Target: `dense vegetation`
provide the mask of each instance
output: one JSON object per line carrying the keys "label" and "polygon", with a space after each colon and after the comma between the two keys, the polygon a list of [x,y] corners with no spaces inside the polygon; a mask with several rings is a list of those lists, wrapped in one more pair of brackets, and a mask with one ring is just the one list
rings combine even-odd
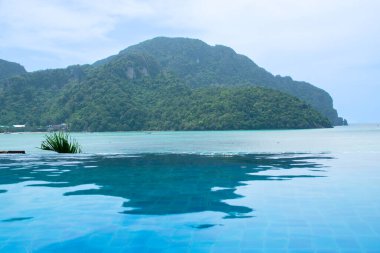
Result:
{"label": "dense vegetation", "polygon": [[2,60],[0,58],[0,80],[3,79],[22,74],[25,74],[26,72],[25,68],[19,64]]}
{"label": "dense vegetation", "polygon": [[[313,105],[290,95],[275,90],[268,84],[265,88],[256,86],[241,74],[241,79],[236,79],[238,76],[226,77],[233,72],[227,70],[235,66],[237,72],[241,67],[230,62],[229,57],[237,57],[253,64],[249,59],[235,54],[232,50],[219,46],[224,53],[217,53],[226,58],[212,64],[211,60],[196,71],[184,63],[172,56],[166,50],[160,55],[146,51],[137,50],[140,44],[117,55],[98,62],[93,65],[73,66],[63,69],[39,71],[12,77],[0,81],[0,125],[25,124],[35,129],[52,124],[68,123],[72,131],[156,130],[255,129],[305,128],[331,127],[331,122],[315,110]],[[229,62],[230,66],[226,66],[226,73],[218,69],[222,62]],[[168,54],[166,63],[160,59]],[[174,62],[172,67],[168,67],[171,63],[171,58]],[[324,100],[317,96],[314,100]],[[194,41],[196,45],[204,42]],[[202,61],[197,59],[195,65]],[[187,67],[190,73],[184,72]],[[162,39],[156,39],[159,43]],[[207,54],[207,50],[201,54]]]}
{"label": "dense vegetation", "polygon": [[[103,131],[108,130],[207,130],[283,128],[305,128],[330,127],[330,122],[300,100],[276,91],[252,87],[244,87],[234,88],[221,87],[192,89],[185,85],[177,84],[170,79],[165,79],[161,77],[159,82],[145,80],[126,87],[120,84],[108,86],[107,96],[101,96],[104,91],[101,87],[91,90],[85,90],[79,95],[83,104],[77,107],[76,99],[69,99],[60,112],[70,116],[69,121],[73,130]],[[65,99],[65,93],[56,104],[57,109]]]}
{"label": "dense vegetation", "polygon": [[333,107],[333,100],[327,92],[308,83],[296,81],[289,77],[274,76],[270,73],[255,64],[252,60],[245,56],[235,53],[233,49],[220,45],[210,46],[200,40],[183,38],[173,38],[159,37],[128,48],[122,51],[117,55],[95,63],[96,66],[120,58],[133,54],[137,54],[148,55],[154,58],[161,66],[166,71],[173,73],[182,80],[193,87],[197,87],[213,85],[233,86],[245,84],[275,89],[297,97],[309,104],[318,111],[328,118],[333,125],[342,125],[343,119],[338,117],[337,111]]}
{"label": "dense vegetation", "polygon": [[[60,89],[58,82],[46,89],[42,82],[26,89],[21,85],[20,77],[9,80],[7,92],[2,93],[3,97],[1,110],[2,122],[23,122],[36,127],[61,122],[69,123],[71,130],[78,131],[153,130],[187,130],[224,129],[262,129],[330,127],[329,121],[303,102],[296,98],[277,91],[256,87],[207,87],[192,89],[188,85],[182,84],[172,77],[160,75],[155,78],[144,78],[126,82],[116,74],[111,74],[101,82],[95,82],[93,78],[89,78],[82,82],[72,81]],[[101,71],[95,71],[94,75],[104,76]],[[29,86],[34,82],[28,81]]]}

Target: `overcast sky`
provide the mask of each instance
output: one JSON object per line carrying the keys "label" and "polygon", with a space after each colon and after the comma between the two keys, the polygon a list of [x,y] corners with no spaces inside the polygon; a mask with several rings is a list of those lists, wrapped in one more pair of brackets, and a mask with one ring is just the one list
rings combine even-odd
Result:
{"label": "overcast sky", "polygon": [[74,64],[90,63],[116,53],[133,44],[158,36],[183,37],[198,38],[212,45],[220,44],[232,47],[236,52],[246,55],[258,64],[274,74],[289,75],[294,79],[307,81],[328,91],[333,97],[335,106],[340,115],[352,122],[380,122],[380,1],[376,0],[201,0],[42,0],[0,0],[0,59],[17,62],[25,66],[28,71],[50,68],[64,67]]}

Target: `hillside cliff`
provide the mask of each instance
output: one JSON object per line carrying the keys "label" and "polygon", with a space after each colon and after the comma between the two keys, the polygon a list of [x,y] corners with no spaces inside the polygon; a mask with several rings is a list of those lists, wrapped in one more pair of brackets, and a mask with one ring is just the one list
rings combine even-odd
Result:
{"label": "hillside cliff", "polygon": [[52,124],[67,123],[73,131],[173,130],[206,130],[312,128],[329,127],[340,122],[336,112],[332,106],[332,99],[326,92],[307,83],[293,81],[291,78],[274,76],[258,66],[247,57],[237,54],[232,49],[222,46],[212,47],[199,40],[176,38],[156,38],[125,49],[117,55],[109,57],[92,65],[77,65],[62,69],[45,70],[28,73],[19,69],[19,74],[13,74],[0,80],[0,125],[25,124],[35,129]]}

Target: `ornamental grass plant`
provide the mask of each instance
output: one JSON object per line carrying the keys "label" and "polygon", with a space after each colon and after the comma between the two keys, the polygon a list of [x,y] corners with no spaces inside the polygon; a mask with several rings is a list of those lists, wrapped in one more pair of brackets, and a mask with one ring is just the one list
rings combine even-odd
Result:
{"label": "ornamental grass plant", "polygon": [[71,137],[68,133],[60,132],[55,132],[48,134],[45,136],[45,140],[41,143],[41,149],[44,150],[54,151],[60,153],[81,153],[82,151],[80,146],[76,140],[72,138]]}

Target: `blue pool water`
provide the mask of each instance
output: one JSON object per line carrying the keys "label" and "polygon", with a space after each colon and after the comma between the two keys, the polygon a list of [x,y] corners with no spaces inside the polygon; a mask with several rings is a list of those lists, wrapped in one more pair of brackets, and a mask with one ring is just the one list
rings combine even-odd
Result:
{"label": "blue pool water", "polygon": [[0,252],[189,252],[380,252],[380,128],[376,125],[314,130],[280,131],[175,132],[74,134],[86,153],[79,155],[58,155],[36,149],[44,134],[32,134],[0,135],[0,149],[27,149],[27,155],[0,155]]}

